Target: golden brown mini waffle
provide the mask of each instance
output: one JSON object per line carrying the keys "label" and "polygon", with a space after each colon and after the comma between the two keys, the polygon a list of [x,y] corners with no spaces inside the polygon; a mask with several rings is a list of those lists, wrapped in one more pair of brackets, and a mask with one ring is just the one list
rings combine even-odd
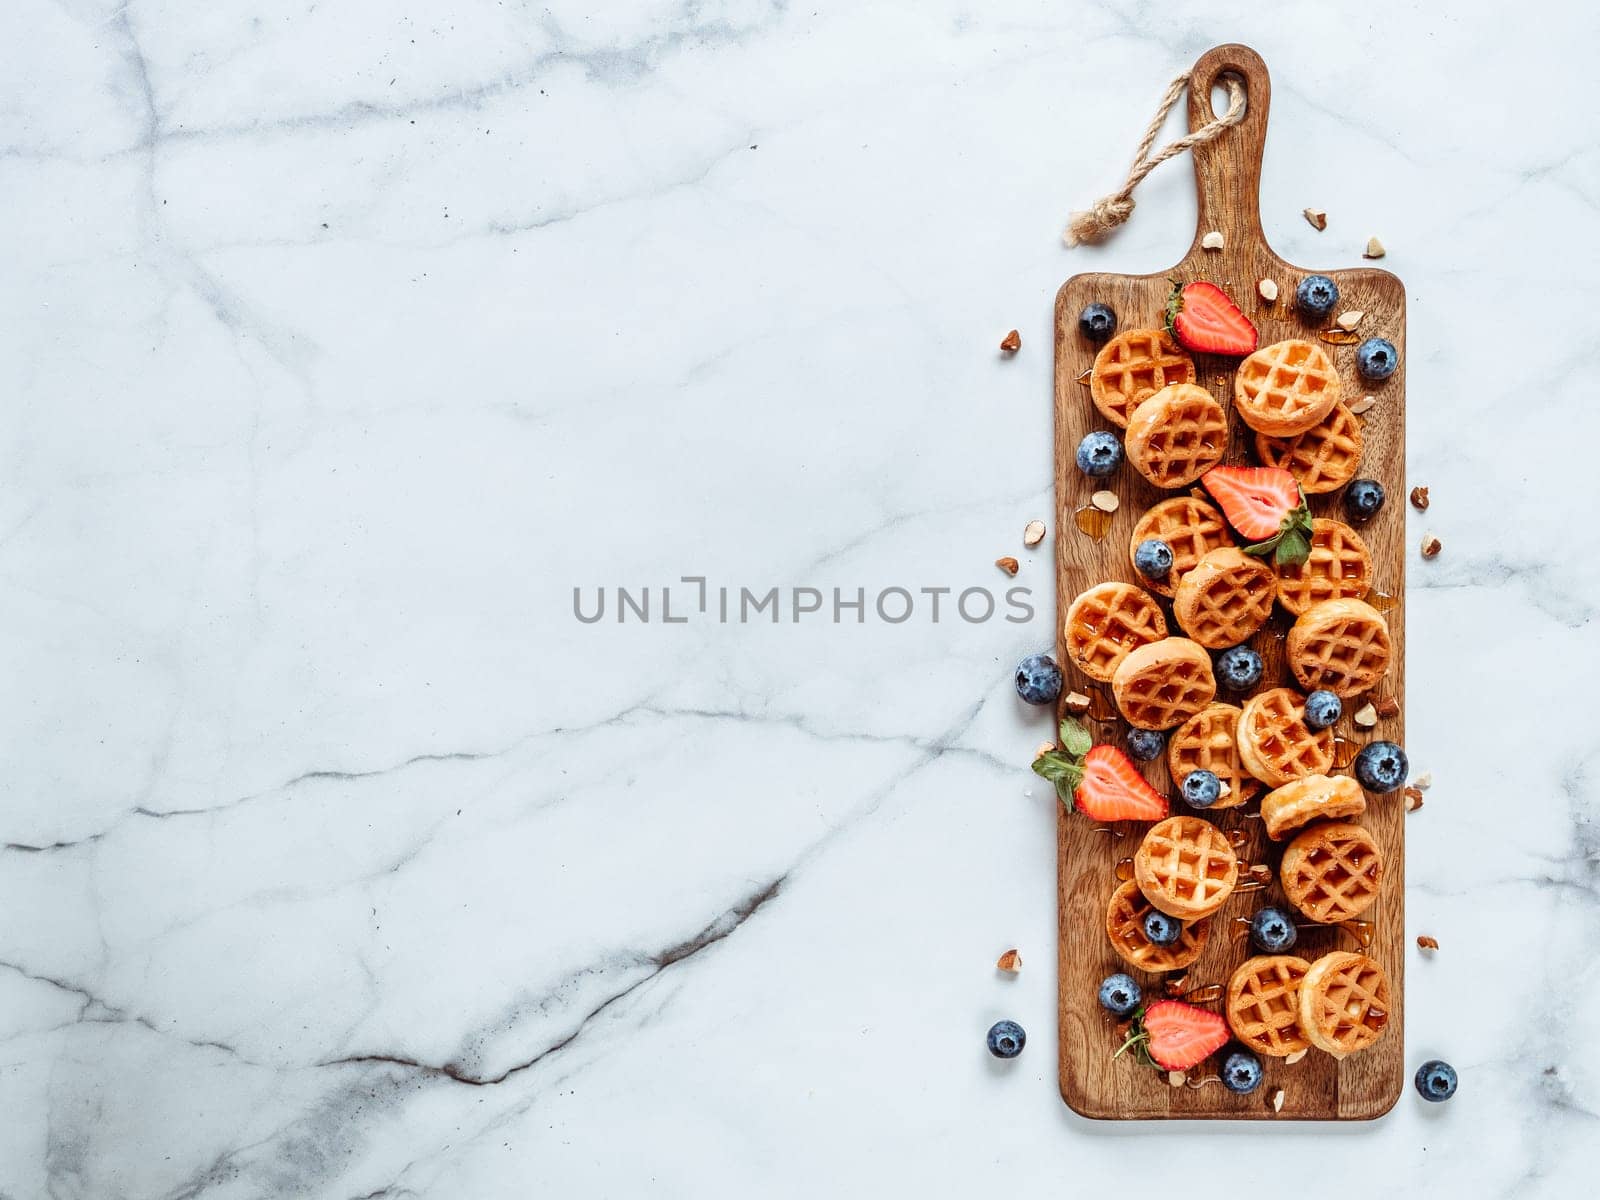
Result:
{"label": "golden brown mini waffle", "polygon": [[1171,383],[1192,383],[1195,378],[1194,362],[1163,329],[1138,329],[1125,332],[1111,339],[1096,355],[1090,378],[1091,397],[1097,409],[1116,426],[1126,427],[1134,410],[1154,393]]}
{"label": "golden brown mini waffle", "polygon": [[1270,617],[1278,586],[1277,576],[1265,562],[1232,546],[1210,552],[1179,580],[1174,599],[1174,615],[1180,627],[1197,643],[1213,650],[1239,645],[1260,629]]}
{"label": "golden brown mini waffle", "polygon": [[1209,656],[1199,645],[1188,639],[1169,637],[1133,650],[1123,658],[1112,679],[1113,695],[1119,709],[1130,724],[1143,729],[1164,730],[1179,725],[1211,702],[1215,695],[1216,686]]}
{"label": "golden brown mini waffle", "polygon": [[1144,934],[1143,919],[1153,908],[1132,880],[1122,883],[1113,893],[1108,906],[1106,925],[1108,937],[1116,953],[1128,964],[1146,972],[1157,973],[1182,969],[1194,963],[1203,951],[1208,940],[1210,923],[1206,918],[1182,923],[1178,942],[1162,947],[1151,943]]}
{"label": "golden brown mini waffle", "polygon": [[1207,389],[1187,382],[1166,386],[1140,404],[1129,420],[1124,442],[1127,459],[1143,477],[1158,488],[1172,489],[1189,485],[1221,461],[1228,444],[1227,419],[1221,406]]}
{"label": "golden brown mini waffle", "polygon": [[1140,588],[1130,584],[1113,581],[1096,585],[1079,594],[1069,606],[1064,627],[1064,641],[1068,656],[1089,678],[1108,683],[1125,656],[1139,646],[1160,640],[1168,635],[1166,620],[1157,602]]}
{"label": "golden brown mini waffle", "polygon": [[1139,576],[1146,590],[1171,598],[1177,583],[1207,552],[1233,544],[1233,538],[1219,510],[1209,503],[1193,496],[1180,496],[1160,501],[1143,514],[1135,526],[1129,548],[1130,562],[1139,545],[1145,540],[1157,539],[1166,543],[1172,551],[1173,565],[1165,580],[1154,580]]}
{"label": "golden brown mini waffle", "polygon": [[1307,691],[1326,689],[1345,699],[1372,688],[1386,674],[1393,650],[1387,622],[1378,611],[1360,599],[1344,598],[1319,602],[1300,615],[1288,633],[1285,649],[1286,658],[1295,677]]}
{"label": "golden brown mini waffle", "polygon": [[1277,841],[1315,820],[1331,820],[1359,816],[1366,811],[1365,794],[1353,778],[1312,774],[1279,787],[1262,798],[1260,812],[1268,838]]}
{"label": "golden brown mini waffle", "polygon": [[1254,431],[1276,437],[1286,437],[1305,432],[1320,423],[1340,400],[1340,378],[1328,354],[1314,342],[1292,339],[1260,348],[1242,361],[1235,376],[1234,404],[1242,420]]}
{"label": "golden brown mini waffle", "polygon": [[1384,871],[1384,859],[1373,836],[1365,828],[1350,822],[1319,822],[1300,831],[1285,849],[1280,868],[1280,881],[1287,898],[1303,915],[1318,923],[1335,924],[1357,917],[1375,902]]}
{"label": "golden brown mini waffle", "polygon": [[1306,1048],[1308,1044],[1298,1025],[1298,996],[1300,985],[1311,964],[1298,956],[1275,955],[1249,958],[1236,969],[1227,986],[1224,1016],[1231,1030],[1242,1043],[1261,1054],[1281,1058]]}
{"label": "golden brown mini waffle", "polygon": [[1294,475],[1306,495],[1323,494],[1334,491],[1355,477],[1364,451],[1361,424],[1344,403],[1335,404],[1323,420],[1302,433],[1283,438],[1258,433],[1255,437],[1256,452],[1263,465],[1285,469]]}
{"label": "golden brown mini waffle", "polygon": [[1381,965],[1366,955],[1350,952],[1333,952],[1314,961],[1301,982],[1298,998],[1298,1022],[1302,1035],[1312,1045],[1338,1058],[1374,1045],[1386,1034],[1391,1009],[1389,981]]}
{"label": "golden brown mini waffle", "polygon": [[1238,742],[1241,760],[1253,776],[1275,788],[1312,774],[1326,774],[1333,764],[1334,736],[1331,729],[1312,730],[1304,723],[1304,698],[1290,688],[1277,688],[1260,693],[1244,702],[1239,723]]}
{"label": "golden brown mini waffle", "polygon": [[1318,517],[1313,521],[1310,553],[1304,564],[1276,566],[1278,599],[1288,611],[1299,616],[1316,604],[1329,599],[1358,599],[1366,595],[1372,585],[1372,558],[1366,544],[1354,530],[1344,523]]}
{"label": "golden brown mini waffle", "polygon": [[1134,875],[1140,891],[1155,908],[1182,920],[1194,920],[1211,915],[1224,904],[1235,888],[1238,870],[1238,859],[1226,836],[1215,826],[1201,818],[1181,815],[1167,818],[1151,827],[1134,855]]}
{"label": "golden brown mini waffle", "polygon": [[1211,770],[1226,788],[1224,794],[1212,807],[1218,809],[1238,806],[1246,802],[1261,785],[1245,769],[1239,754],[1236,740],[1240,709],[1226,703],[1211,703],[1170,734],[1168,741],[1168,765],[1175,786],[1181,788],[1183,780],[1192,770]]}

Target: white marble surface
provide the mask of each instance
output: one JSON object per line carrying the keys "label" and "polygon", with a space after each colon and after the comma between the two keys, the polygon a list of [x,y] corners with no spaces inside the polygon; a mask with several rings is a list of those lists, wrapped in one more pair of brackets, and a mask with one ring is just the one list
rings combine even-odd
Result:
{"label": "white marble surface", "polygon": [[[294,5],[18,0],[0,7],[0,421],[0,646],[6,675],[0,880],[0,1197],[1138,1195],[1141,1181],[1237,1181],[1243,1168],[1289,1173],[1305,1194],[1557,1195],[1582,1186],[1600,1107],[1595,719],[1594,280],[1600,243],[1591,7],[1568,3],[1516,21],[1503,4],[834,4],[353,1]],[[1161,85],[1212,43],[1252,42],[1276,73],[1263,198],[1268,235],[1289,259],[1347,267],[1373,232],[1410,288],[1410,473],[1431,486],[1443,556],[1411,567],[1409,749],[1438,782],[1410,829],[1408,919],[1445,949],[1409,965],[1409,1063],[1440,1053],[1463,1071],[1459,1097],[1360,1127],[1097,1127],[1064,1108],[1054,1083],[1053,801],[1025,768],[1045,725],[1012,695],[1010,665],[1051,638],[1048,549],[1021,551],[1022,524],[1049,511],[1049,315],[1054,288],[1076,270],[1157,270],[1188,246],[1194,203],[1185,162],[1150,178],[1132,224],[1104,251],[1064,251],[1063,218],[1118,179]],[[736,587],[995,587],[994,557],[1018,552],[1039,606],[1033,622],[578,624],[572,587],[669,585],[685,574]],[[1022,1060],[992,1063],[981,1033],[1004,1014],[1031,1031]],[[1011,944],[1027,959],[1014,982],[990,965]],[[1026,344],[1009,363],[993,347],[1015,325]],[[1299,218],[1308,203],[1331,213],[1323,235]]]}

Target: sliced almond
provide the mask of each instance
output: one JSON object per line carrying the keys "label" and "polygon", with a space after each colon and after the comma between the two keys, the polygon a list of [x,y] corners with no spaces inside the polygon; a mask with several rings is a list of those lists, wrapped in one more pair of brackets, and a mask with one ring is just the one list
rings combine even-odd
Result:
{"label": "sliced almond", "polygon": [[1308,1053],[1308,1048],[1302,1048],[1287,1055],[1283,1060],[1285,1065],[1292,1065],[1304,1059]]}
{"label": "sliced almond", "polygon": [[1091,497],[1091,504],[1096,508],[1107,513],[1116,512],[1120,505],[1120,500],[1116,494],[1108,490],[1095,491]]}
{"label": "sliced almond", "polygon": [[1424,558],[1429,559],[1436,557],[1442,549],[1442,543],[1438,537],[1430,533],[1424,536],[1421,545],[1421,553]]}
{"label": "sliced almond", "polygon": [[1035,752],[1035,759],[1041,757],[1045,754],[1056,750],[1056,744],[1052,741],[1047,740],[1041,743],[1037,748]]}
{"label": "sliced almond", "polygon": [[1420,791],[1424,791],[1431,787],[1433,780],[1433,775],[1431,771],[1425,771],[1415,777],[1412,782],[1414,787]]}
{"label": "sliced almond", "polygon": [[1409,495],[1410,503],[1419,511],[1426,511],[1430,503],[1428,486],[1417,486],[1412,488]]}
{"label": "sliced almond", "polygon": [[1285,1090],[1282,1088],[1277,1088],[1273,1092],[1270,1098],[1270,1103],[1274,1112],[1281,1112],[1285,1101]]}
{"label": "sliced almond", "polygon": [[1369,259],[1376,259],[1384,257],[1386,253],[1385,248],[1377,236],[1369,238],[1362,257]]}
{"label": "sliced almond", "polygon": [[1016,576],[1020,568],[1020,563],[1015,557],[1005,556],[995,560],[995,565],[1010,576]]}
{"label": "sliced almond", "polygon": [[1419,949],[1424,950],[1439,950],[1439,944],[1436,938],[1428,935],[1419,935],[1416,940]]}
{"label": "sliced almond", "polygon": [[998,970],[1014,974],[1021,970],[1022,959],[1018,950],[1013,948],[1006,951],[999,958],[996,965]]}
{"label": "sliced almond", "polygon": [[1200,241],[1202,249],[1216,251],[1224,248],[1224,237],[1220,231],[1213,230],[1205,234]]}
{"label": "sliced almond", "polygon": [[1369,702],[1357,711],[1354,715],[1353,720],[1358,727],[1369,729],[1375,726],[1378,720],[1378,716],[1375,706]]}
{"label": "sliced almond", "polygon": [[1348,331],[1356,328],[1363,319],[1365,314],[1363,310],[1347,310],[1339,315],[1335,322],[1339,327]]}
{"label": "sliced almond", "polygon": [[1088,711],[1091,703],[1091,697],[1075,691],[1068,694],[1063,701],[1064,711],[1071,715],[1081,715]]}
{"label": "sliced almond", "polygon": [[1038,545],[1044,538],[1046,534],[1046,526],[1044,522],[1039,520],[1033,520],[1026,524],[1023,535],[1024,546],[1032,547]]}
{"label": "sliced almond", "polygon": [[1404,788],[1404,807],[1407,812],[1414,812],[1421,808],[1424,802],[1419,790],[1412,786]]}
{"label": "sliced almond", "polygon": [[1348,408],[1352,414],[1360,415],[1372,409],[1376,403],[1376,397],[1372,395],[1365,395],[1349,404]]}
{"label": "sliced almond", "polygon": [[1323,210],[1319,210],[1308,207],[1302,211],[1305,218],[1314,228],[1320,231],[1325,230],[1327,225],[1327,213]]}
{"label": "sliced almond", "polygon": [[1275,302],[1279,295],[1279,286],[1275,281],[1269,278],[1264,278],[1258,281],[1257,288],[1258,293],[1263,300],[1269,303]]}
{"label": "sliced almond", "polygon": [[1000,344],[1000,350],[1009,353],[1014,353],[1020,349],[1021,343],[1020,332],[1013,328],[1003,339]]}

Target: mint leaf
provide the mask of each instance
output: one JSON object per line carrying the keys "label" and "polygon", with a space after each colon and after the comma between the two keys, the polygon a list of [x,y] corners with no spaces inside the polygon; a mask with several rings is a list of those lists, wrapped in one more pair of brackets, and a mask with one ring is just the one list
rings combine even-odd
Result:
{"label": "mint leaf", "polygon": [[1060,723],[1059,732],[1061,744],[1066,753],[1075,758],[1082,758],[1093,746],[1093,737],[1082,723],[1071,717],[1064,717]]}

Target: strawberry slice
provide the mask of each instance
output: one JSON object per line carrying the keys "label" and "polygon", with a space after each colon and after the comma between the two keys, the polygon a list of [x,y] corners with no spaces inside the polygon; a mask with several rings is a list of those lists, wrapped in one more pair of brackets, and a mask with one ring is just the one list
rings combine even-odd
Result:
{"label": "strawberry slice", "polygon": [[1226,1044],[1231,1036],[1223,1016],[1180,1001],[1163,1000],[1149,1005],[1143,1014],[1142,1025],[1147,1038],[1145,1045],[1150,1057],[1163,1069],[1184,1071],[1193,1067]]}
{"label": "strawberry slice", "polygon": [[1083,759],[1083,776],[1074,793],[1075,808],[1094,820],[1108,822],[1125,820],[1158,821],[1169,815],[1169,801],[1146,781],[1126,755],[1114,745],[1102,744],[1091,747]]}
{"label": "strawberry slice", "polygon": [[1283,565],[1304,563],[1309,556],[1312,519],[1299,485],[1289,471],[1279,468],[1215,467],[1202,476],[1203,486],[1219,503],[1228,521],[1240,535],[1254,543],[1245,547],[1245,552],[1260,556],[1274,554],[1276,563]]}
{"label": "strawberry slice", "polygon": [[1223,290],[1209,282],[1198,281],[1175,287],[1167,304],[1167,327],[1178,342],[1190,351],[1231,356],[1242,356],[1252,353],[1257,348],[1259,337],[1257,329]]}

